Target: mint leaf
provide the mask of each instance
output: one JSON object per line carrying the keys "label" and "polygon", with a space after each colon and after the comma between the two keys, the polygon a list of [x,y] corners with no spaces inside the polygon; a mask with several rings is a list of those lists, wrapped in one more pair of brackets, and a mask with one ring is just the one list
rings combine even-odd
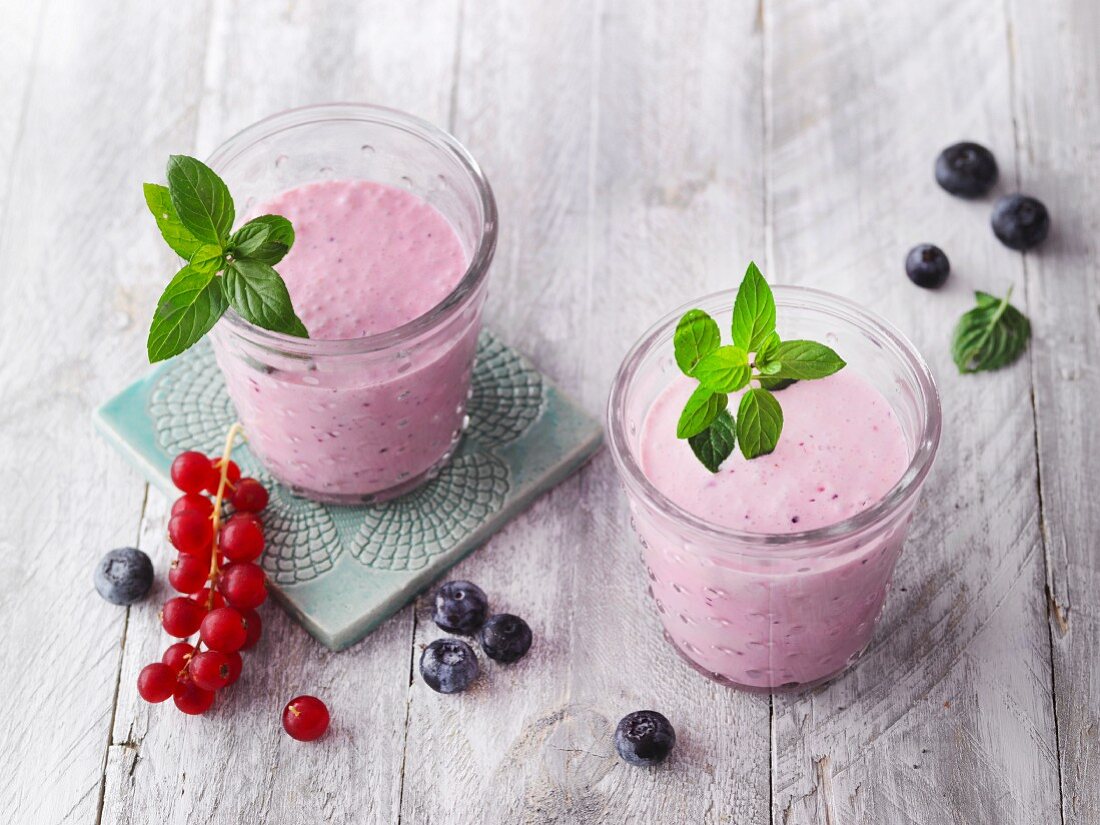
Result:
{"label": "mint leaf", "polygon": [[231,262],[225,272],[225,291],[233,308],[246,320],[265,329],[308,339],[308,333],[304,325],[295,313],[285,284],[277,272],[267,264],[249,259],[242,259]]}
{"label": "mint leaf", "polygon": [[182,155],[174,155],[169,158],[167,170],[168,186],[172,204],[181,222],[196,239],[207,243],[223,245],[228,238],[234,219],[234,205],[226,184],[206,165],[194,158]]}
{"label": "mint leaf", "polygon": [[772,392],[777,392],[783,390],[796,383],[798,379],[788,378],[781,378],[770,375],[761,375],[759,379],[761,387]]}
{"label": "mint leaf", "polygon": [[234,238],[250,226],[264,226],[268,227],[268,233],[263,243],[256,249],[243,256],[273,266],[279,263],[293,245],[295,238],[293,227],[290,221],[280,215],[263,215],[249,221],[239,229]]}
{"label": "mint leaf", "polygon": [[228,303],[222,289],[221,279],[213,273],[195,271],[189,266],[185,266],[173,278],[160,298],[154,315],[147,342],[148,357],[152,364],[183,352],[206,334],[226,310]]}
{"label": "mint leaf", "polygon": [[674,353],[676,361],[682,372],[691,376],[696,364],[705,356],[717,349],[720,343],[720,332],[717,322],[707,313],[698,309],[691,309],[681,317],[674,334]]}
{"label": "mint leaf", "polygon": [[202,244],[181,222],[172,203],[168,188],[157,184],[144,183],[143,190],[146,203],[157,224],[163,238],[170,248],[186,261],[190,259]]}
{"label": "mint leaf", "polygon": [[783,416],[781,408],[774,396],[767,389],[753,388],[742,396],[737,415],[737,437],[740,443],[741,451],[748,460],[771,453],[777,445],[783,427]]}
{"label": "mint leaf", "polygon": [[717,394],[700,385],[689,398],[679,419],[677,427],[677,437],[681,439],[687,439],[700,433],[707,428],[728,405],[728,397],[723,394]]}
{"label": "mint leaf", "polygon": [[229,249],[234,256],[238,258],[252,257],[266,241],[270,233],[270,227],[262,223],[249,222],[236,231],[229,239]]}
{"label": "mint leaf", "polygon": [[1002,299],[980,291],[975,293],[977,306],[966,313],[960,318],[953,335],[952,357],[962,374],[999,369],[1016,361],[1026,348],[1030,335],[1030,324],[1026,316],[1009,303],[1012,290]]}
{"label": "mint leaf", "polygon": [[751,375],[747,352],[739,347],[731,346],[723,346],[708,354],[699,361],[692,374],[705,387],[716,393],[731,393],[740,389],[748,383]]}
{"label": "mint leaf", "polygon": [[224,253],[219,245],[213,244],[201,244],[189,260],[189,266],[196,271],[214,274],[223,268],[225,261]]}
{"label": "mint leaf", "polygon": [[778,363],[780,368],[776,371],[764,373],[781,378],[801,380],[824,378],[835,373],[847,364],[828,346],[808,340],[793,340],[780,343],[770,354],[773,363]]}
{"label": "mint leaf", "polygon": [[728,410],[722,410],[708,427],[700,433],[687,439],[696,456],[711,473],[717,473],[721,464],[734,450],[736,443],[735,421]]}
{"label": "mint leaf", "polygon": [[750,352],[757,352],[775,330],[776,322],[776,308],[771,290],[754,262],[750,262],[744,278],[739,288],[733,308],[732,331],[733,343]]}

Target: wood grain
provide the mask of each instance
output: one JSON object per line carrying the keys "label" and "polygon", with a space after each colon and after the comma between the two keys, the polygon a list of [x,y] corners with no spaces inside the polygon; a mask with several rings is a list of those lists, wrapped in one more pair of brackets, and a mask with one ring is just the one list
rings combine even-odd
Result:
{"label": "wood grain", "polygon": [[[769,140],[768,177],[771,278],[825,287],[868,304],[899,326],[928,358],[941,385],[946,423],[937,465],[926,488],[881,626],[860,665],[822,692],[775,702],[775,822],[965,823],[1051,821],[1059,805],[1039,524],[1029,371],[1024,363],[993,375],[960,376],[950,362],[948,346],[953,320],[971,304],[975,287],[1000,293],[1023,280],[1022,258],[998,244],[988,226],[989,202],[952,199],[933,181],[932,164],[941,147],[969,138],[988,144],[1010,169],[1013,151],[1009,68],[1002,7],[984,2],[855,2],[827,4],[799,0],[766,6]],[[949,286],[934,293],[919,292],[905,277],[902,262],[909,247],[929,240],[946,249],[954,268]]]}

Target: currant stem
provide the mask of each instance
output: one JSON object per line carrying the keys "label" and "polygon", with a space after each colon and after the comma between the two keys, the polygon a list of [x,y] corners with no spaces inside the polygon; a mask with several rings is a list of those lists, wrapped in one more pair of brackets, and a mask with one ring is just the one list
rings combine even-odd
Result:
{"label": "currant stem", "polygon": [[218,486],[214,500],[214,506],[212,515],[213,529],[213,540],[210,571],[208,577],[209,593],[207,597],[207,609],[210,610],[213,606],[215,586],[219,572],[218,558],[219,554],[219,536],[223,501],[228,483],[228,471],[231,454],[236,437],[242,432],[243,428],[240,422],[235,422],[228,431],[220,463],[220,474]]}

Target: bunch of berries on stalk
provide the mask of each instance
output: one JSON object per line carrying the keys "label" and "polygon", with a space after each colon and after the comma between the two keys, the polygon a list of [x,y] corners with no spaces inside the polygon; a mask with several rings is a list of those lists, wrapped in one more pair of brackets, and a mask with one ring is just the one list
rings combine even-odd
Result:
{"label": "bunch of berries on stalk", "polygon": [[[242,478],[239,467],[228,458],[239,425],[230,430],[223,458],[213,459],[192,450],[178,455],[171,465],[171,480],[183,493],[172,506],[167,535],[178,552],[168,575],[169,584],[181,594],[165,602],[160,615],[164,631],[180,640],[166,650],[161,661],[146,666],[138,676],[138,692],[147,702],[158,703],[171,698],[182,713],[196,715],[204,713],[213,705],[217,691],[234,684],[242,670],[241,652],[254,646],[261,637],[262,625],[256,609],[267,599],[266,576],[257,562],[264,548],[264,533],[259,514],[268,504],[268,491],[254,478]],[[231,505],[232,515],[225,519],[226,504]]]}

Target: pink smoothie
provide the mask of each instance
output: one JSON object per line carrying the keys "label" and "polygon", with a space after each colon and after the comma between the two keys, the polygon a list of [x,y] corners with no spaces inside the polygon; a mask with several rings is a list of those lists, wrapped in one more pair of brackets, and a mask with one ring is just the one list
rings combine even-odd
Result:
{"label": "pink smoothie", "polygon": [[[772,559],[762,542],[757,557],[685,545],[658,517],[637,511],[636,524],[643,541],[653,592],[668,635],[677,647],[700,668],[736,684],[756,688],[811,684],[840,670],[866,646],[885,597],[896,558],[904,538],[906,517],[883,531],[838,544],[823,543],[818,550],[793,559],[779,550]],[[785,534],[823,527],[856,515],[883,498],[902,476],[910,459],[906,440],[887,399],[849,367],[827,379],[799,382],[779,393],[785,420],[780,444],[771,455],[748,461],[737,451],[714,474],[698,463],[686,442],[675,438],[676,422],[695,382],[679,376],[653,403],[645,419],[639,441],[642,470],[653,485],[679,506],[713,525],[759,534]]]}
{"label": "pink smoothie", "polygon": [[[215,340],[216,354],[252,448],[276,478],[314,497],[349,500],[408,485],[432,471],[452,450],[462,430],[479,325],[480,300],[429,334],[388,351],[303,358],[274,357],[242,343],[220,325]],[[313,340],[352,339],[390,331],[430,311],[454,290],[466,272],[467,256],[452,226],[432,205],[408,191],[364,180],[312,182],[285,192],[254,208],[253,214],[281,214],[293,223],[297,237],[291,251],[277,267]]]}

